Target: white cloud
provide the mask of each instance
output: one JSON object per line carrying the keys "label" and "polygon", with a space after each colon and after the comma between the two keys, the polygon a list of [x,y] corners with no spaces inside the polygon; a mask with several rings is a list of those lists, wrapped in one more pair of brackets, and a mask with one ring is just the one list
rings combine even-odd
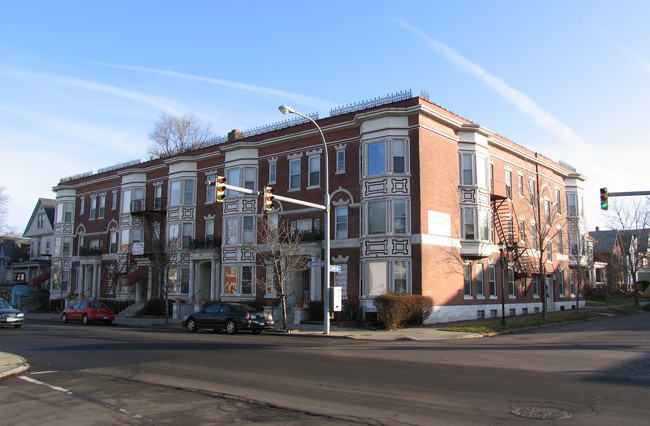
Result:
{"label": "white cloud", "polygon": [[451,47],[431,37],[419,29],[400,19],[396,18],[397,22],[406,30],[416,35],[422,39],[434,50],[441,54],[460,69],[482,80],[485,84],[511,103],[519,110],[528,116],[538,125],[562,141],[577,154],[584,155],[588,152],[589,147],[582,138],[550,113],[539,106],[528,96],[522,92],[513,88],[500,78],[491,74],[481,67],[467,59]]}
{"label": "white cloud", "polygon": [[146,67],[104,63],[102,62],[85,61],[85,62],[101,66],[134,71],[164,75],[172,77],[186,79],[203,82],[213,85],[264,95],[283,100],[287,100],[318,109],[323,107],[329,109],[337,106],[336,104],[317,98],[302,95],[277,89],[214,78],[194,75]]}
{"label": "white cloud", "polygon": [[0,69],[0,75],[7,77],[25,80],[39,80],[56,85],[79,88],[123,98],[146,104],[158,109],[174,115],[181,115],[185,109],[177,103],[167,99],[150,95],[135,91],[79,79],[66,77],[48,73],[31,71],[12,67],[2,66]]}

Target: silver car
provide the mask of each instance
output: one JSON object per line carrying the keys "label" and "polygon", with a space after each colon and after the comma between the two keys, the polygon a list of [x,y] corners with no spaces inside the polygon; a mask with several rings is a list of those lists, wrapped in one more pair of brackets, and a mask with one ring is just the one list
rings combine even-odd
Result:
{"label": "silver car", "polygon": [[0,325],[5,325],[12,326],[16,328],[20,328],[24,322],[24,313],[14,308],[10,303],[3,299],[0,299]]}

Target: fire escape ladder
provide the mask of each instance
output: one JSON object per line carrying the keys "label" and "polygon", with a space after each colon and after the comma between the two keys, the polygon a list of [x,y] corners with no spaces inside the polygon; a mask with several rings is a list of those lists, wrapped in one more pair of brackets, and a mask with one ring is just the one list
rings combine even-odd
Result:
{"label": "fire escape ladder", "polygon": [[496,233],[498,240],[504,242],[510,254],[510,262],[516,274],[526,276],[531,276],[538,273],[538,269],[535,264],[531,259],[528,248],[520,246],[518,241],[515,237],[516,233],[517,225],[515,216],[507,199],[497,199],[492,201],[492,206]]}
{"label": "fire escape ladder", "polygon": [[129,245],[126,251],[122,251],[118,253],[118,257],[116,267],[113,271],[109,276],[108,286],[106,291],[106,295],[114,297],[117,293],[117,289],[119,282],[120,277],[127,274],[131,265],[132,261],[131,252],[131,245]]}

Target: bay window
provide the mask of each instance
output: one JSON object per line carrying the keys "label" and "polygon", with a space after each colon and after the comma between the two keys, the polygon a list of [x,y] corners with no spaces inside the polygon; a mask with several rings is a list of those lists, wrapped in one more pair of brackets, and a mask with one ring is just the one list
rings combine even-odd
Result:
{"label": "bay window", "polygon": [[365,155],[365,176],[371,176],[384,175],[389,173],[396,174],[401,174],[408,173],[408,145],[406,139],[388,139],[381,141],[368,143],[364,149]]}
{"label": "bay window", "polygon": [[180,180],[172,181],[170,185],[170,206],[193,205],[194,203],[194,197],[195,179],[182,179]]}
{"label": "bay window", "polygon": [[373,297],[388,293],[395,293],[410,294],[410,262],[406,260],[371,260],[365,262],[363,266],[362,289],[362,293],[364,297]]}
{"label": "bay window", "polygon": [[254,274],[254,267],[249,265],[244,265],[238,266],[236,265],[224,266],[224,274],[225,272],[223,293],[226,295],[230,295],[234,296],[238,295],[245,296],[251,296],[255,295]]}

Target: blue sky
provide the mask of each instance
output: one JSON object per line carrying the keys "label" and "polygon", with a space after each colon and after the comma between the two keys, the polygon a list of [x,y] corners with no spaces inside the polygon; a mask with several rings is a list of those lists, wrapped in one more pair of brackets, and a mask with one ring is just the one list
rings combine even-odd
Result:
{"label": "blue sky", "polygon": [[648,25],[650,1],[549,0],[507,1],[239,1],[25,1],[3,1],[0,22],[0,182],[12,199],[7,223],[22,233],[39,197],[54,198],[51,188],[63,177],[145,157],[149,133],[162,111],[180,115],[192,112],[210,124],[215,135],[225,135],[234,128],[244,130],[287,119],[276,108],[285,103],[303,113],[318,112],[322,118],[334,107],[409,89],[416,95],[426,90],[431,101],[524,146],[552,158],[569,163],[586,176],[586,205],[590,229],[604,224],[599,209],[598,188],[605,185],[612,192],[650,189],[643,173],[650,157],[650,137],[645,127],[650,111],[650,32]]}

